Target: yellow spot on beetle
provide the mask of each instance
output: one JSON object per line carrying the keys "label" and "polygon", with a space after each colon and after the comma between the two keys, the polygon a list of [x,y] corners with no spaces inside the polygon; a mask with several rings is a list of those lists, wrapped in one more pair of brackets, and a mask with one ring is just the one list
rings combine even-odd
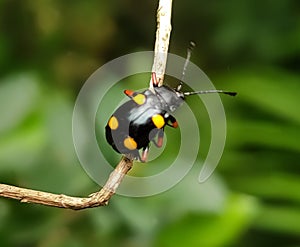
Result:
{"label": "yellow spot on beetle", "polygon": [[123,142],[125,147],[130,150],[133,150],[137,148],[137,144],[133,138],[132,137],[129,137],[125,138]]}
{"label": "yellow spot on beetle", "polygon": [[138,105],[141,105],[145,103],[146,101],[146,96],[142,94],[138,94],[132,98]]}
{"label": "yellow spot on beetle", "polygon": [[165,121],[162,115],[158,114],[155,114],[157,115],[152,116],[152,121],[156,127],[156,128],[160,129],[161,128],[165,125]]}
{"label": "yellow spot on beetle", "polygon": [[119,124],[117,118],[114,116],[112,116],[109,120],[108,124],[110,128],[110,129],[115,130],[117,129]]}

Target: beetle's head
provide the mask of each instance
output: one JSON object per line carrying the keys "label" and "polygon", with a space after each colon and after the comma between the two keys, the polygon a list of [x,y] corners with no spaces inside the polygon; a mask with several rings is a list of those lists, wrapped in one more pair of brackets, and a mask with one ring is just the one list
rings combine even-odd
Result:
{"label": "beetle's head", "polygon": [[157,96],[160,100],[163,106],[164,110],[171,112],[173,112],[180,106],[181,106],[184,100],[184,93],[181,92],[164,85],[160,87],[155,87],[154,89]]}

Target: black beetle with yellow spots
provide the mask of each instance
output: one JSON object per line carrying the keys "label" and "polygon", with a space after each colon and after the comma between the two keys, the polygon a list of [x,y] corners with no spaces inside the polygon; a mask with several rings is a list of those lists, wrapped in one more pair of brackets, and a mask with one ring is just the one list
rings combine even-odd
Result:
{"label": "black beetle with yellow spots", "polygon": [[[229,92],[221,90],[211,90],[192,92],[182,92],[181,90],[183,82],[182,81],[191,55],[191,51],[195,44],[191,41],[182,75],[182,79],[177,88],[173,89],[164,85],[160,87],[156,77],[156,73],[152,72],[152,82],[153,88],[147,90],[141,93],[136,92],[129,90],[125,90],[124,93],[131,99],[119,107],[109,119],[105,129],[107,142],[118,152],[125,155],[128,155],[143,162],[147,160],[150,142],[154,143],[154,146],[161,147],[163,143],[164,129],[166,125],[175,128],[178,126],[176,119],[170,114],[173,112],[184,102],[185,96],[198,94],[217,93],[223,93],[233,96],[237,94],[234,92]],[[138,152],[142,148],[142,155]]]}
{"label": "black beetle with yellow spots", "polygon": [[[146,162],[149,149],[150,142],[154,143],[155,146],[162,147],[163,142],[164,128],[167,125],[176,129],[178,125],[176,119],[170,114],[173,112],[184,102],[185,96],[196,94],[217,93],[222,93],[234,96],[237,93],[218,90],[212,90],[192,92],[181,92],[182,82],[174,89],[164,85],[159,87],[157,82],[155,73],[152,73],[152,80],[153,88],[140,93],[129,90],[125,90],[124,93],[131,99],[119,107],[109,119],[105,129],[107,142],[119,153],[132,156],[142,162]],[[138,152],[142,148],[142,155]]]}

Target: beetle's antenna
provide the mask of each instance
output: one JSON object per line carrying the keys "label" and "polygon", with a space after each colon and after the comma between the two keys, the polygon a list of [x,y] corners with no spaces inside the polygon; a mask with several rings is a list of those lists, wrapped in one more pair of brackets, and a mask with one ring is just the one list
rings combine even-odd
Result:
{"label": "beetle's antenna", "polygon": [[[181,81],[179,83],[176,89],[177,92],[180,92],[181,88],[182,88],[183,82],[188,64],[189,64],[192,52],[192,51],[196,45],[193,41],[190,41],[189,48],[188,46],[187,52],[187,56],[184,65],[182,73]],[[183,95],[186,96],[200,94],[219,93],[226,94],[231,96],[235,96],[237,94],[236,92],[232,92],[220,90],[202,90],[204,91],[188,92],[183,92]]]}
{"label": "beetle's antenna", "polygon": [[188,92],[187,92],[182,93],[186,96],[198,94],[202,94],[217,93],[227,94],[228,95],[233,96],[237,95],[237,92],[232,92],[220,90],[202,90],[204,91]]}
{"label": "beetle's antenna", "polygon": [[185,76],[185,74],[188,64],[189,63],[193,48],[197,45],[192,41],[191,40],[189,46],[187,50],[187,55],[183,69],[182,74],[181,80],[179,84],[176,89],[176,91],[180,91],[182,87],[184,78]]}

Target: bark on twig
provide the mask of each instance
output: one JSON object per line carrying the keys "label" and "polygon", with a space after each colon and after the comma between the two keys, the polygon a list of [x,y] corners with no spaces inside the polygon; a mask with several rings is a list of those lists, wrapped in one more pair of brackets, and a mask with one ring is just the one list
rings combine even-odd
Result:
{"label": "bark on twig", "polygon": [[84,198],[78,197],[74,197],[61,194],[54,194],[46,192],[22,188],[14,186],[4,184],[0,184],[0,196],[3,197],[12,198],[20,201],[21,202],[32,203],[56,207],[77,210],[107,205],[109,200],[115,193],[123,178],[131,168],[133,163],[131,160],[123,156],[121,160],[110,176],[103,188],[98,192],[92,194],[88,197]]}
{"label": "bark on twig", "polygon": [[[156,38],[154,52],[154,60],[153,64],[152,71],[156,73],[156,77],[159,82],[158,86],[161,86],[163,83],[167,60],[170,36],[172,27],[171,26],[171,18],[172,4],[172,0],[159,0],[159,6],[157,10],[157,25]],[[151,79],[150,81],[150,88],[153,87]]]}
{"label": "bark on twig", "polygon": [[[90,195],[89,197],[74,197],[61,194],[55,194],[41,191],[22,188],[5,184],[0,184],[0,197],[12,198],[20,201],[21,202],[32,203],[62,208],[77,210],[107,205],[110,199],[115,193],[125,175],[132,168],[133,162],[132,160],[123,156],[120,162],[111,174],[103,188],[99,191]],[[171,28],[171,14],[172,0],[159,0],[159,6],[157,12],[157,26],[154,61],[153,63],[152,72],[155,72],[160,85],[162,85],[166,66],[169,43]],[[150,81],[150,87],[152,87],[152,83]]]}

